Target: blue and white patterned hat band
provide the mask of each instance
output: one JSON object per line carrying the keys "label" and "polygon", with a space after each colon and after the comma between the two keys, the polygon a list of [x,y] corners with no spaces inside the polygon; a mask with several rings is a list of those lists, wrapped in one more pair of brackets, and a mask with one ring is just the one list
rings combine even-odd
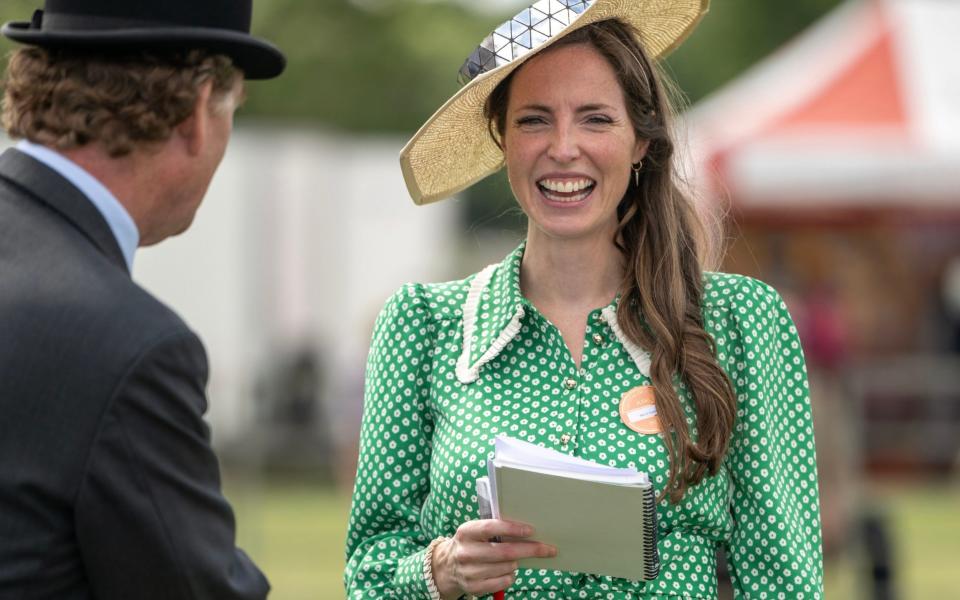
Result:
{"label": "blue and white patterned hat band", "polygon": [[491,137],[484,115],[484,104],[496,86],[526,61],[573,31],[593,23],[614,19],[620,20],[638,32],[641,41],[651,59],[661,57],[681,43],[690,33],[708,10],[709,0],[538,0],[489,34],[471,54],[460,70],[459,76],[462,86],[420,129],[403,148],[400,155],[401,168],[409,193],[416,204],[425,204],[447,198],[500,169],[504,161],[503,153]]}
{"label": "blue and white patterned hat band", "polygon": [[560,33],[580,16],[596,0],[539,0],[496,28],[493,33],[487,36],[465,62],[459,71],[459,80],[461,84],[466,84],[478,75],[508,63],[521,57]]}

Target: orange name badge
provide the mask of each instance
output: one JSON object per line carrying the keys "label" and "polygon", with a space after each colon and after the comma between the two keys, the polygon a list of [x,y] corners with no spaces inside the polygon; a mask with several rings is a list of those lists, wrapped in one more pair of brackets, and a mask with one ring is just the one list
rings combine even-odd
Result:
{"label": "orange name badge", "polygon": [[619,407],[620,417],[627,427],[639,433],[646,434],[656,434],[661,433],[662,429],[657,413],[655,401],[655,394],[653,386],[645,385],[635,387],[625,393],[621,399]]}

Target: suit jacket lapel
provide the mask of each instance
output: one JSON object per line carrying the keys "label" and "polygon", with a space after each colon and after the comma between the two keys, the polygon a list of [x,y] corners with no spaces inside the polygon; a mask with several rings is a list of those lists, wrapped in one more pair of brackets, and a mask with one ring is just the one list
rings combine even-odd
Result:
{"label": "suit jacket lapel", "polygon": [[127,272],[127,265],[113,232],[99,211],[85,195],[57,172],[42,163],[23,153],[11,148],[0,155],[0,176],[23,190],[29,195],[47,205],[73,225],[110,260]]}

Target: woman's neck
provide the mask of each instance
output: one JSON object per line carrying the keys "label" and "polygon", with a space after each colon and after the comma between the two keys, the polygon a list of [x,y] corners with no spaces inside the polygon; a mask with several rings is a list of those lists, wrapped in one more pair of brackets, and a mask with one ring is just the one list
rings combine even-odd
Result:
{"label": "woman's neck", "polygon": [[561,307],[565,310],[590,310],[608,304],[617,292],[622,281],[624,269],[622,255],[608,236],[594,236],[578,239],[560,239],[547,236],[532,227],[528,230],[528,237],[521,267],[521,289],[525,297],[541,310]]}

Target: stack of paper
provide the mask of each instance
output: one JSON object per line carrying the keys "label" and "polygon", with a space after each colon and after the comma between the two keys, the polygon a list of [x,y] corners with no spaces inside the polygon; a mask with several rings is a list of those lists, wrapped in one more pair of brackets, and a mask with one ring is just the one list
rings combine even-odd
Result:
{"label": "stack of paper", "polygon": [[659,559],[656,546],[657,536],[655,492],[647,475],[632,468],[615,468],[568,455],[505,436],[496,436],[494,456],[488,461],[489,476],[477,481],[478,500],[481,506],[488,502],[493,517],[530,524],[535,530],[534,539],[558,547],[558,556],[545,559],[534,558],[521,560],[520,567],[589,573],[640,580],[655,578],[659,571]]}

